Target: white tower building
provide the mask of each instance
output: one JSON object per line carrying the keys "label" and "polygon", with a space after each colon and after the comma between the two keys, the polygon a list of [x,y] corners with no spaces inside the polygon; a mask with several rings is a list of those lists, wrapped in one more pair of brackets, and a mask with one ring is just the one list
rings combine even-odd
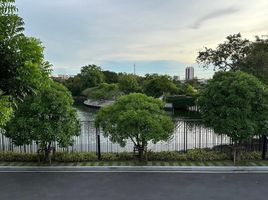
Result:
{"label": "white tower building", "polygon": [[194,78],[194,67],[186,67],[185,72],[185,80],[193,80]]}

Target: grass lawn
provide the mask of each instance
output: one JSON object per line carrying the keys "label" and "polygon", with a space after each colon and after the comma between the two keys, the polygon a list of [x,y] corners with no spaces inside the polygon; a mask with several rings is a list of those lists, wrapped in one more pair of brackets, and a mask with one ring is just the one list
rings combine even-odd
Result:
{"label": "grass lawn", "polygon": [[[67,163],[59,162],[54,162],[50,165],[53,166],[233,166],[233,162],[228,160],[224,161],[166,161],[168,162],[160,161],[153,161],[143,162],[141,163],[137,161],[108,161],[88,162],[69,162],[71,163],[65,162]],[[49,166],[49,164],[40,163],[36,162],[0,162],[0,166]],[[237,166],[268,166],[268,160],[263,161],[261,160],[258,160],[254,161],[241,161],[237,163]]]}

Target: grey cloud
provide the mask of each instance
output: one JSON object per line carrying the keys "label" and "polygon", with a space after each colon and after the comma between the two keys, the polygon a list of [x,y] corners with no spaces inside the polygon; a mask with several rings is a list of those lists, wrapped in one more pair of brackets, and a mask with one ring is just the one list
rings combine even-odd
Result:
{"label": "grey cloud", "polygon": [[226,8],[224,9],[219,10],[215,11],[214,11],[205,15],[198,19],[191,25],[187,28],[194,29],[199,29],[202,25],[205,22],[209,20],[217,18],[231,14],[238,12],[240,10],[237,8]]}

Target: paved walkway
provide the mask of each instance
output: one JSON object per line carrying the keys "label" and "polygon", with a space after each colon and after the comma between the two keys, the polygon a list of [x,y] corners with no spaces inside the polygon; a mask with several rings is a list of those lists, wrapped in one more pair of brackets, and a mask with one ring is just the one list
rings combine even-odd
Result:
{"label": "paved walkway", "polygon": [[115,166],[57,166],[27,166],[29,167],[23,166],[0,166],[0,173],[17,173],[36,172],[40,173],[41,172],[68,172],[91,173],[104,172],[109,173],[107,172],[137,173],[145,173],[149,172],[156,173],[261,173],[268,174],[268,166]]}

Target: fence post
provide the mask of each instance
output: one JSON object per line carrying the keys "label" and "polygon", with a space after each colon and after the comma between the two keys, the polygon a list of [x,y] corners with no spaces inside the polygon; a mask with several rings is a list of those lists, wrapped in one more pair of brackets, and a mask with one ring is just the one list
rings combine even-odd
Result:
{"label": "fence post", "polygon": [[96,128],[96,138],[97,150],[96,148],[97,152],[97,154],[99,161],[101,159],[101,155],[100,142],[100,129],[98,128]]}

